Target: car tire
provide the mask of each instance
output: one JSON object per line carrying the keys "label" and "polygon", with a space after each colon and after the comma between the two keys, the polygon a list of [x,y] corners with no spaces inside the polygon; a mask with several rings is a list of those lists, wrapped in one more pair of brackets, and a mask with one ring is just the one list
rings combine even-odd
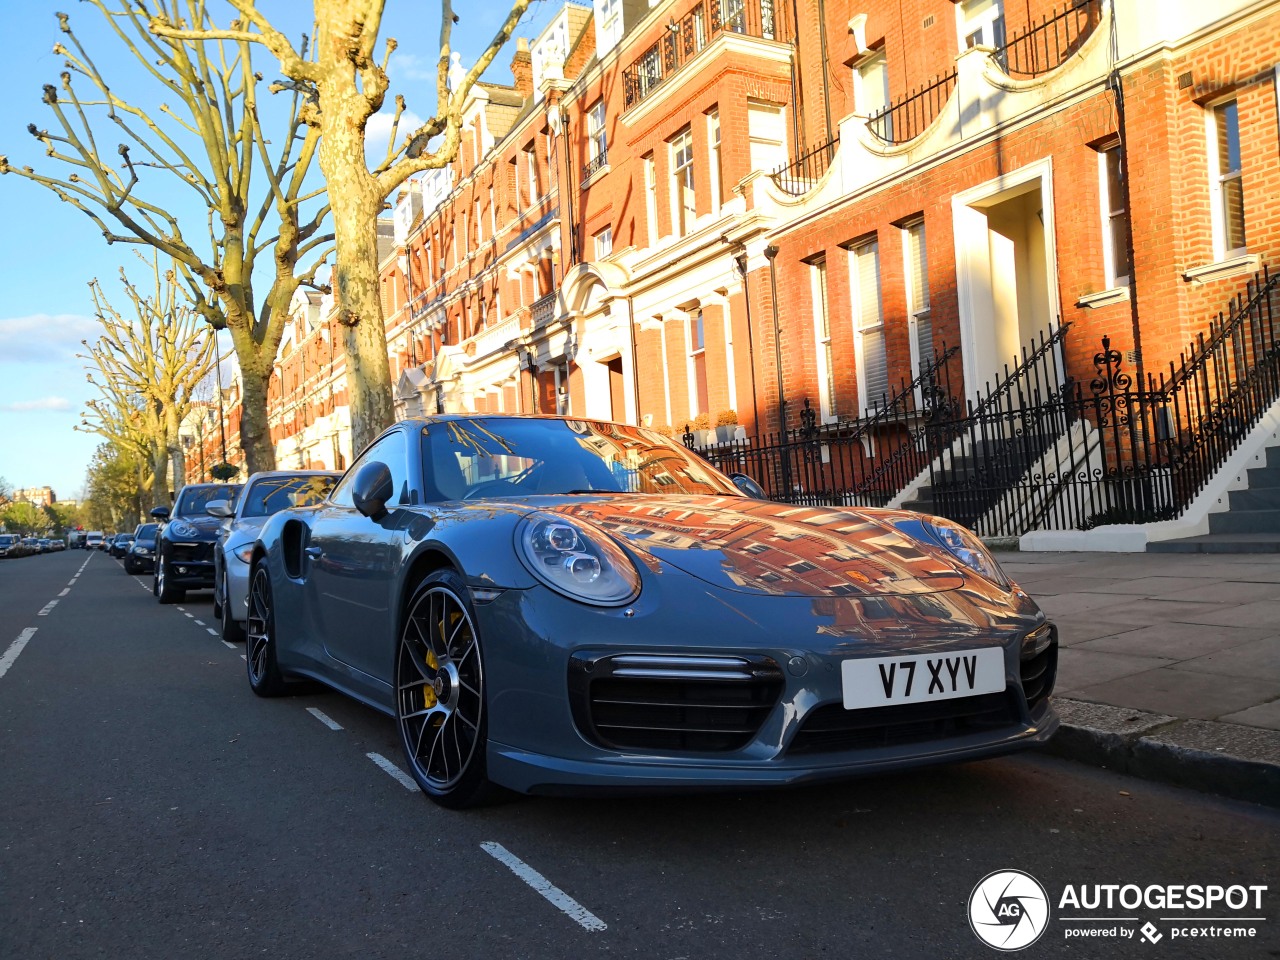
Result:
{"label": "car tire", "polygon": [[256,695],[266,698],[283,696],[287,691],[287,684],[277,662],[274,638],[274,612],[269,572],[263,563],[254,566],[250,585],[249,612],[246,655],[247,673],[250,687]]}
{"label": "car tire", "polygon": [[442,807],[457,809],[477,806],[493,798],[498,791],[487,777],[487,703],[481,642],[465,582],[454,570],[440,570],[429,575],[417,586],[406,608],[395,657],[395,714],[404,754],[412,776],[429,798]]}
{"label": "car tire", "polygon": [[172,586],[166,573],[166,564],[161,558],[156,561],[156,570],[153,591],[160,604],[171,604],[183,602],[185,598],[185,589]]}
{"label": "car tire", "polygon": [[246,633],[243,624],[234,618],[231,607],[227,600],[227,591],[225,577],[221,582],[221,589],[215,593],[216,596],[220,594],[221,600],[215,604],[216,615],[220,620],[221,638],[226,642],[238,644],[246,642]]}

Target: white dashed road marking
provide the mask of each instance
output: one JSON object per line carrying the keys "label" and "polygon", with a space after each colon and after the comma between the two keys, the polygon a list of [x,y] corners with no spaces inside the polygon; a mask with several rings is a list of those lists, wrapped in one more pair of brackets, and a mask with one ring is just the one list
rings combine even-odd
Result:
{"label": "white dashed road marking", "polygon": [[[225,645],[230,649],[237,649],[237,644],[227,641],[223,641]],[[210,630],[209,633],[216,635],[216,631]]]}
{"label": "white dashed road marking", "polygon": [[4,676],[32,637],[37,631],[37,627],[29,627],[24,629],[18,637],[13,641],[5,652],[0,658],[0,677]]}
{"label": "white dashed road marking", "polygon": [[418,792],[419,788],[416,782],[407,774],[389,760],[377,753],[367,753],[366,756],[408,790]]}
{"label": "white dashed road marking", "polygon": [[44,606],[37,614],[37,616],[47,616],[58,603],[58,599],[54,599]]}
{"label": "white dashed road marking", "polygon": [[202,620],[196,619],[194,620],[195,624],[200,626],[205,627],[206,625]]}
{"label": "white dashed road marking", "polygon": [[343,727],[317,708],[311,707],[307,707],[307,711],[327,727],[331,730],[338,731],[343,730]]}
{"label": "white dashed road marking", "polygon": [[63,597],[67,595],[70,591],[70,587],[66,587],[59,593],[58,597]]}
{"label": "white dashed road marking", "polygon": [[606,931],[607,925],[570,896],[548,881],[543,875],[511,853],[499,843],[487,840],[479,845],[490,855],[508,867],[513,873],[533,889],[589,932]]}

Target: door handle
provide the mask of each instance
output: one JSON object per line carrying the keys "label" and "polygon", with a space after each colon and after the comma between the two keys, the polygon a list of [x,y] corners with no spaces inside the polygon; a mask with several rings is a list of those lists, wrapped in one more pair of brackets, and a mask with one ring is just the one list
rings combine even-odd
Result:
{"label": "door handle", "polygon": [[304,549],[304,553],[313,560],[318,559],[322,556],[323,552],[322,548],[315,546],[310,546]]}

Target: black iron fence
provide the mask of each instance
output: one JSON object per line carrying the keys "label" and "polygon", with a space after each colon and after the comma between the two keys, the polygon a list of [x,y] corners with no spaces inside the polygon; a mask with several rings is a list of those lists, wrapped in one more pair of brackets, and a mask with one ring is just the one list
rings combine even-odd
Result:
{"label": "black iron fence", "polygon": [[953,69],[922,88],[913,90],[867,119],[867,128],[884,143],[904,143],[920,135],[934,120],[948,101],[954,89],[957,78],[957,70]]}
{"label": "black iron fence", "polygon": [[825,175],[834,157],[839,142],[837,136],[811,148],[807,151],[771,172],[770,176],[780,189],[793,196],[801,196],[806,193]]}
{"label": "black iron fence", "polygon": [[1102,6],[1101,0],[1076,0],[1059,11],[1055,8],[1051,14],[1043,16],[1038,24],[1034,22],[996,51],[995,57],[1007,74],[1013,77],[1033,77],[1049,72],[1062,64],[1080,48],[1100,21]]}
{"label": "black iron fence", "polygon": [[1063,358],[1070,326],[1064,325],[1025,348],[1018,364],[962,402],[956,349],[946,350],[912,382],[903,384],[872,416],[853,422],[820,425],[806,400],[800,428],[709,447],[698,451],[725,472],[746,472],[758,480],[772,499],[805,505],[876,506],[892,504],[950,517],[988,536],[1017,536],[1034,529],[1086,529],[1103,524],[1152,522],[1176,517],[1186,509],[1280,395],[1280,275],[1263,270],[1168,369],[1139,380],[1124,356],[1105,336],[1092,358],[1093,373],[1086,379],[1069,377]]}

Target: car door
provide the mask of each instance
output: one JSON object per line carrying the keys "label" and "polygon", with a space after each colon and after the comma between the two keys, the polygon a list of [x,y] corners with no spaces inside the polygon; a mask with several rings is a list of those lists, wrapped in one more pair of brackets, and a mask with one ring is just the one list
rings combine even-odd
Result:
{"label": "car door", "polygon": [[[347,667],[389,683],[391,679],[394,623],[393,597],[403,539],[400,527],[404,516],[401,506],[416,501],[410,467],[408,439],[401,428],[385,434],[365,451],[314,518],[307,550],[309,575],[326,653]],[[361,467],[376,460],[385,464],[391,472],[395,491],[386,512],[377,522],[359,513],[354,506],[351,487]]]}

